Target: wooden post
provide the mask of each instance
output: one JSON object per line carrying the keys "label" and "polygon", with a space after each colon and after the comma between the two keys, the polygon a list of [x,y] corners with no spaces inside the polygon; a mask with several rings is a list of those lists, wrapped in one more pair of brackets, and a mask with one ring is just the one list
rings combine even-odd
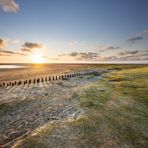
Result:
{"label": "wooden post", "polygon": [[36,81],[36,83],[39,83],[39,80],[41,79],[37,78]]}
{"label": "wooden post", "polygon": [[45,81],[47,82],[47,77],[45,77]]}
{"label": "wooden post", "polygon": [[63,81],[64,77],[64,76],[62,75],[61,77]]}
{"label": "wooden post", "polygon": [[29,84],[31,84],[31,78],[29,81]]}
{"label": "wooden post", "polygon": [[54,75],[52,80],[56,80],[54,78]]}
{"label": "wooden post", "polygon": [[49,75],[49,81],[51,81],[51,77]]}

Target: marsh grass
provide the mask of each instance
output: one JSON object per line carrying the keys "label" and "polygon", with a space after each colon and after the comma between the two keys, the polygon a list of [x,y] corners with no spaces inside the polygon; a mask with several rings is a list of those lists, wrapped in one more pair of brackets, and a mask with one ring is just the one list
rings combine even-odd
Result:
{"label": "marsh grass", "polygon": [[[79,121],[76,125],[81,131],[79,143],[79,147],[101,147],[101,146],[105,147],[106,145],[109,147],[135,147],[139,148],[148,146],[148,91],[147,93],[148,87],[148,67],[140,68],[134,68],[132,69],[125,69],[114,72],[104,79],[92,84],[86,88],[85,88],[84,92],[80,96],[80,107],[84,108],[86,111],[87,120],[84,122]],[[103,89],[105,91],[99,91]]]}
{"label": "marsh grass", "polygon": [[[25,147],[27,143],[27,148],[36,147],[40,147],[40,143],[44,147],[61,147],[61,148],[70,146],[71,148],[75,147],[80,148],[97,148],[101,147],[114,148],[147,148],[148,146],[148,82],[148,66],[141,66],[116,66],[117,70],[111,73],[107,74],[103,78],[84,87],[77,92],[74,97],[78,100],[78,107],[84,111],[84,114],[78,119],[74,121],[63,123],[64,125],[53,126],[52,130],[48,130],[36,136],[32,136],[28,137],[25,141]],[[108,66],[108,68],[114,68],[114,66]],[[57,141],[56,141],[57,137],[61,137]],[[59,143],[59,145],[56,145],[56,142]],[[56,137],[53,139],[53,135]]]}

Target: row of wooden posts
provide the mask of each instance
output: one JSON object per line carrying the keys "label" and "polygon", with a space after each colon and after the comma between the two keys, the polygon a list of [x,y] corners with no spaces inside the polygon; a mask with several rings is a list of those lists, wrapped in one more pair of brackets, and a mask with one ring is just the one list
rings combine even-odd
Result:
{"label": "row of wooden posts", "polygon": [[4,82],[0,84],[0,87],[11,86],[20,85],[24,85],[34,83],[34,84],[37,83],[50,81],[61,80],[65,80],[73,77],[84,76],[92,74],[92,72],[85,72],[87,73],[82,73],[68,74],[61,75],[57,76],[53,76],[38,78],[31,79],[27,80],[23,80],[11,82],[5,82],[4,84]]}

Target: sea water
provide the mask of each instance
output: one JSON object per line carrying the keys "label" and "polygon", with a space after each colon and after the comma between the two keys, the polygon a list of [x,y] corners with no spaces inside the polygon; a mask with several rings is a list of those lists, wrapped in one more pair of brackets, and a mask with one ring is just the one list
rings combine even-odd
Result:
{"label": "sea water", "polygon": [[26,68],[26,66],[22,65],[0,65],[0,69],[11,69],[22,68]]}

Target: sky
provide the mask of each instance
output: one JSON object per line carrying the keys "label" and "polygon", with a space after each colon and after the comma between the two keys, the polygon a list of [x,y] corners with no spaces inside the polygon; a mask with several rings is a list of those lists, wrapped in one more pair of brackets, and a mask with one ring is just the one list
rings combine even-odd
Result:
{"label": "sky", "polygon": [[148,0],[0,0],[0,63],[41,63],[45,62],[52,63],[109,63],[115,62],[140,63],[148,63]]}

